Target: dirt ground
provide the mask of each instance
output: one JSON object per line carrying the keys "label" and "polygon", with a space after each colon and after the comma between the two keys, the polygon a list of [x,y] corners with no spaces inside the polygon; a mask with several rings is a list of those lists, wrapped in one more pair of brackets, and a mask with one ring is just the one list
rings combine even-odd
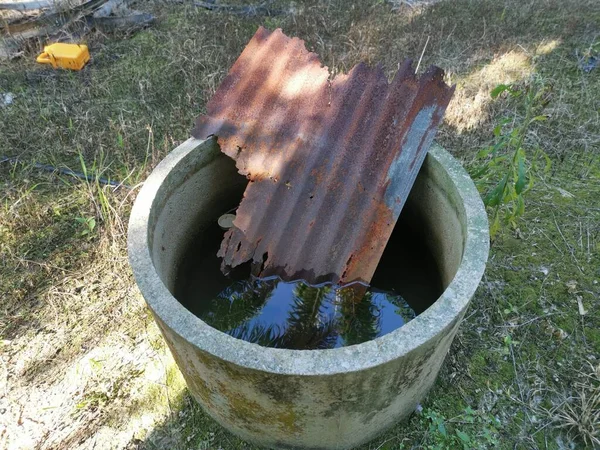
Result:
{"label": "dirt ground", "polygon": [[[589,57],[600,53],[600,3],[596,0],[443,0],[439,2],[391,1],[276,1],[272,6],[288,12],[278,16],[246,16],[205,10],[186,2],[149,1],[134,5],[157,16],[157,22],[146,30],[112,35],[92,31],[85,38],[93,58],[82,72],[55,71],[35,63],[36,43],[18,58],[0,63],[0,158],[19,156],[20,162],[0,162],[0,449],[254,449],[221,428],[194,403],[134,283],[126,258],[126,227],[131,206],[144,178],[171,149],[188,138],[195,117],[204,112],[206,103],[259,24],[302,38],[333,72],[347,72],[356,62],[382,63],[390,77],[404,57],[422,58],[421,71],[431,63],[443,67],[457,90],[437,139],[469,168],[476,165],[476,153],[494,140],[494,127],[504,116],[515,124],[524,117],[520,99],[491,98],[490,91],[501,82],[525,86],[533,80],[549,88],[548,120],[534,123],[525,140],[527,149],[542,148],[552,161],[550,170],[530,169],[536,183],[525,197],[525,213],[515,224],[502,227],[494,241],[487,271],[433,390],[415,414],[363,449],[438,448],[570,449],[600,446],[600,67],[589,69]],[[127,187],[118,188],[38,169],[34,163],[48,164],[123,182]]]}

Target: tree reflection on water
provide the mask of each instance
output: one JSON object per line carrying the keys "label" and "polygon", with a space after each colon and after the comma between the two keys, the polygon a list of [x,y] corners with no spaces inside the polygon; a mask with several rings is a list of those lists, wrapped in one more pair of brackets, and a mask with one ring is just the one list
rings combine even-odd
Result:
{"label": "tree reflection on water", "polygon": [[377,338],[394,330],[415,317],[415,313],[401,296],[394,293],[372,290],[360,285],[341,288],[329,285],[316,287],[300,282],[288,283],[277,279],[267,280],[236,281],[216,297],[205,303],[199,317],[210,325],[236,338],[267,347],[294,349],[327,349],[357,344]]}

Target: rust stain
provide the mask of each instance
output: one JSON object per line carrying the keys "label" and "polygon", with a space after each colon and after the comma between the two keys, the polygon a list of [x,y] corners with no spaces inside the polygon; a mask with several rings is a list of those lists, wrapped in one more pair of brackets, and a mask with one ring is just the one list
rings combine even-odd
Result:
{"label": "rust stain", "polygon": [[373,67],[360,63],[348,73],[331,79],[328,69],[322,66],[317,55],[308,51],[302,40],[285,36],[279,29],[271,32],[261,27],[248,44],[208,104],[206,115],[199,118],[192,135],[200,140],[216,134],[222,151],[235,160],[238,171],[250,179],[233,226],[225,235],[219,252],[224,270],[249,261],[253,262],[253,273],[258,276],[278,275],[285,280],[303,279],[311,283],[333,282],[343,284],[356,281],[369,282],[373,274],[454,90],[444,83],[442,70],[433,66],[420,78],[416,77],[410,59],[401,65],[392,82],[388,82],[381,66]]}

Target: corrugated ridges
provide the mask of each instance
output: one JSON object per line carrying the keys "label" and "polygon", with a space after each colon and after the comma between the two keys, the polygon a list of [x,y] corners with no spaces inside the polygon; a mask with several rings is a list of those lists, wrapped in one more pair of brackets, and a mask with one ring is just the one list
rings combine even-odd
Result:
{"label": "corrugated ridges", "polygon": [[253,260],[256,276],[280,275],[284,280],[304,279],[311,283],[329,281],[342,284],[355,281],[369,282],[372,276],[453,92],[444,82],[442,69],[431,67],[420,79],[416,78],[410,61],[405,61],[390,84],[382,69],[359,64],[348,73],[330,80],[327,68],[323,67],[315,54],[308,52],[300,39],[287,37],[279,30],[270,32],[261,27],[244,50],[207,106],[207,115],[199,118],[192,134],[200,140],[215,134],[223,152],[235,159],[238,170],[250,179],[232,229],[226,233],[219,253],[225,269]]}

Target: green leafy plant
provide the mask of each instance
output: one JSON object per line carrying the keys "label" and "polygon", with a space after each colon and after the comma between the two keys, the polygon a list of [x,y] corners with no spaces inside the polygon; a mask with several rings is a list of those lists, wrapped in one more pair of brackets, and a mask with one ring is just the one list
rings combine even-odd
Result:
{"label": "green leafy plant", "polygon": [[506,335],[503,340],[504,345],[503,352],[506,356],[507,355],[511,354],[512,347],[517,344],[519,344],[519,341],[513,340],[511,335]]}
{"label": "green leafy plant", "polygon": [[430,421],[429,428],[429,432],[433,435],[437,434],[444,440],[448,438],[448,434],[445,423],[446,419],[439,413],[433,410],[429,410],[425,412],[425,417]]}
{"label": "green leafy plant", "polygon": [[96,227],[96,221],[94,217],[77,217],[76,216],[75,221],[80,224],[85,228],[80,232],[80,236],[91,236],[93,233]]}
{"label": "green leafy plant", "polygon": [[514,314],[518,314],[519,311],[517,306],[512,304],[511,302],[508,302],[509,307],[504,309],[503,311],[505,315]]}
{"label": "green leafy plant", "polygon": [[473,409],[467,406],[461,414],[450,419],[445,418],[442,414],[431,409],[425,409],[424,417],[428,424],[424,447],[431,450],[446,449],[487,449],[496,448],[498,444],[498,430],[501,426],[499,420],[488,412]]}
{"label": "green leafy plant", "polygon": [[479,151],[471,171],[471,175],[484,195],[484,203],[491,211],[490,235],[493,239],[503,224],[517,229],[517,219],[523,215],[525,208],[524,196],[534,185],[534,174],[538,172],[539,160],[543,161],[544,173],[549,172],[551,161],[539,146],[529,144],[526,139],[532,125],[537,122],[545,121],[549,117],[542,112],[549,103],[551,88],[538,78],[533,78],[530,82],[522,85],[512,84],[500,84],[491,91],[492,98],[496,99],[502,95],[521,101],[524,109],[524,117],[502,117],[493,131],[494,139],[491,145]]}

